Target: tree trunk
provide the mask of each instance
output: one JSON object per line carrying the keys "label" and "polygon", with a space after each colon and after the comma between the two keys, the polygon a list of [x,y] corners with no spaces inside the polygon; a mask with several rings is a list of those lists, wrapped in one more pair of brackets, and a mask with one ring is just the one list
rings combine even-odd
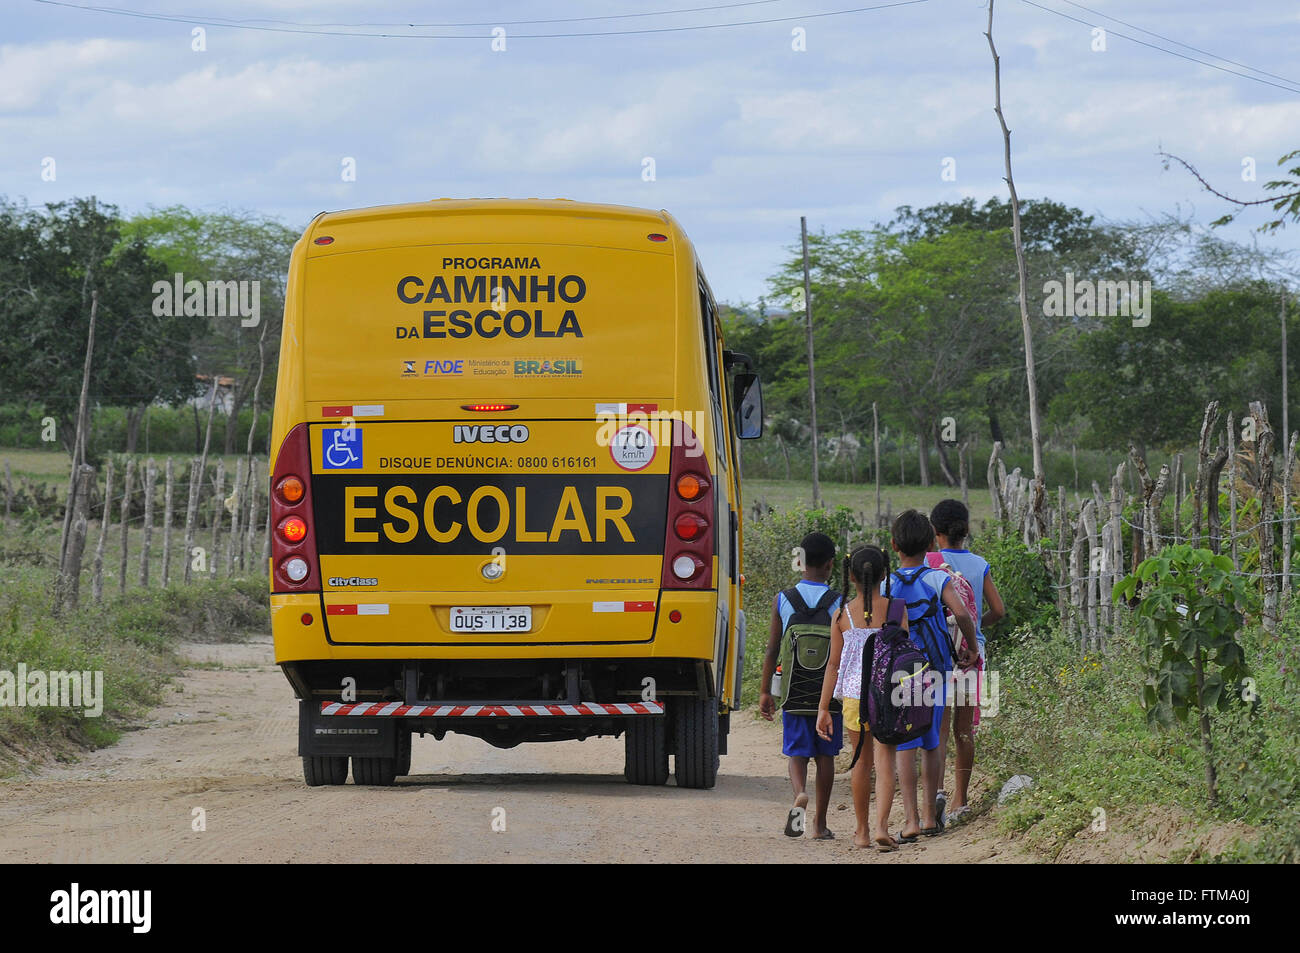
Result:
{"label": "tree trunk", "polygon": [[140,425],[148,405],[142,405],[128,409],[126,419],[127,426],[126,443],[126,455],[134,455],[137,449]]}
{"label": "tree trunk", "polygon": [[925,426],[919,426],[917,434],[917,441],[920,485],[925,488],[930,486],[928,452]]}
{"label": "tree trunk", "polygon": [[959,481],[957,477],[953,472],[949,461],[944,443],[941,438],[937,422],[933,425],[933,433],[942,475],[948,487],[954,487],[958,485]]}
{"label": "tree trunk", "polygon": [[1195,666],[1200,732],[1205,763],[1205,774],[1209,800],[1212,805],[1217,801],[1217,781],[1209,713],[1202,703],[1204,684],[1204,663],[1205,651],[1198,647],[1196,653],[1196,662]]}
{"label": "tree trunk", "polygon": [[1037,536],[1041,537],[1045,530],[1042,519],[1045,491],[1045,471],[1043,463],[1033,338],[1028,306],[1028,275],[1023,240],[1020,204],[1013,179],[1011,153],[1011,134],[1002,111],[1000,87],[1000,61],[992,35],[994,10],[994,0],[989,0],[987,38],[994,66],[995,94],[995,110],[1003,136],[1004,146],[1004,161],[1012,214],[1012,234],[1017,263],[1018,281],[1018,299],[1023,339],[1029,409],[1034,479],[1032,510]]}
{"label": "tree trunk", "polygon": [[994,518],[999,526],[999,536],[1002,532],[1001,525],[1006,519],[1007,515],[1002,503],[1002,489],[999,485],[997,465],[1003,445],[1000,440],[995,440],[991,452],[987,469],[987,483],[991,498]]}

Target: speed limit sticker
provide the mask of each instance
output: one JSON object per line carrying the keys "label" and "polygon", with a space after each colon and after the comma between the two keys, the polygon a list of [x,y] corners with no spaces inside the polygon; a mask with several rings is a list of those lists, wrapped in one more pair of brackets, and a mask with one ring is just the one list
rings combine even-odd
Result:
{"label": "speed limit sticker", "polygon": [[624,470],[637,471],[644,469],[653,461],[657,450],[653,435],[647,428],[639,425],[621,427],[613,437],[610,443],[610,453],[615,464]]}

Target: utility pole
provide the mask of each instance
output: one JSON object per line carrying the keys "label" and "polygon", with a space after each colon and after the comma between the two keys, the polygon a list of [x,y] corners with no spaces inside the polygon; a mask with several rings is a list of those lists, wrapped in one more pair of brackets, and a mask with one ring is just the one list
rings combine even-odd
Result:
{"label": "utility pole", "polygon": [[819,461],[818,434],[815,394],[814,351],[807,233],[805,216],[801,216],[801,231],[803,266],[804,303],[806,318],[810,420],[812,432],[812,500],[814,509],[820,506]]}
{"label": "utility pole", "polygon": [[1287,347],[1286,306],[1286,286],[1283,282],[1281,300],[1281,355],[1282,399],[1283,437],[1284,446],[1290,437],[1288,407],[1288,370]]}

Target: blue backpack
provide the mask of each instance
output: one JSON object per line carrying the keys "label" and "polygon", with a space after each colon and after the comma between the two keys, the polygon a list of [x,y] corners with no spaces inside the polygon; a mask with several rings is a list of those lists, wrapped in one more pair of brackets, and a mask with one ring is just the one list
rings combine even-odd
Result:
{"label": "blue backpack", "polygon": [[948,631],[939,591],[932,588],[925,580],[925,575],[939,571],[923,565],[909,569],[899,568],[892,573],[891,596],[906,601],[909,624],[909,633],[913,641],[926,655],[933,669],[945,673],[953,671],[955,650]]}

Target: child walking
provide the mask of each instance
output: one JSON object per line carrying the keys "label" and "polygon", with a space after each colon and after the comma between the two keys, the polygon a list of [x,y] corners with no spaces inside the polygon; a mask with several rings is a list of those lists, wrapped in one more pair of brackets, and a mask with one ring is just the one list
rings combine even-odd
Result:
{"label": "child walking", "polygon": [[[920,834],[931,836],[941,833],[945,826],[937,815],[937,794],[942,784],[943,750],[940,744],[940,729],[943,722],[947,683],[955,666],[974,664],[976,638],[974,623],[944,571],[928,568],[925,558],[934,541],[934,531],[928,518],[913,508],[901,513],[893,523],[891,545],[899,557],[899,568],[893,571],[889,580],[894,596],[906,600],[910,635],[914,644],[926,654],[934,670],[942,676],[934,702],[935,710],[930,729],[922,736],[898,746],[897,763],[905,815],[905,824],[898,839],[909,844]],[[965,641],[955,659],[943,614],[944,607],[953,615]],[[916,752],[919,748],[922,753],[921,778],[923,796],[918,813],[916,786]]]}
{"label": "child walking", "polygon": [[[864,663],[864,651],[868,638],[883,625],[890,606],[889,589],[890,561],[878,546],[862,546],[844,560],[843,604],[832,624],[830,657],[827,665],[817,719],[817,734],[828,741],[836,731],[830,708],[833,697],[841,700],[843,727],[847,731],[850,749],[865,746],[853,767],[850,778],[856,819],[854,845],[861,848],[873,847],[880,852],[897,851],[900,842],[889,833],[888,823],[894,795],[896,746],[874,741],[866,721],[866,712],[860,696]],[[871,771],[873,760],[876,773],[875,787],[877,810],[874,826],[869,822]],[[855,590],[850,601],[850,579]],[[905,614],[901,620],[904,630],[907,624]]]}
{"label": "child walking", "polygon": [[[936,504],[930,515],[938,551],[927,558],[929,564],[934,566],[936,555],[969,582],[975,599],[975,619],[978,656],[973,667],[962,673],[951,719],[945,718],[941,725],[940,748],[946,752],[950,729],[954,739],[955,753],[955,788],[951,817],[955,819],[968,812],[969,784],[975,757],[974,730],[978,723],[986,655],[983,625],[992,625],[1004,617],[1005,609],[987,561],[963,546],[969,535],[969,510],[956,499],[946,499]],[[968,680],[974,682],[973,692],[966,688]]]}
{"label": "child walking", "polygon": [[[782,710],[783,754],[789,758],[788,771],[794,794],[794,805],[787,814],[785,835],[798,838],[803,832],[809,798],[806,790],[809,759],[814,759],[817,767],[815,792],[816,804],[811,835],[815,840],[834,839],[826,824],[834,775],[834,758],[842,748],[842,716],[838,711],[830,715],[831,729],[825,737],[816,732],[817,695],[822,673],[802,679],[796,699],[794,682],[801,674],[792,657],[781,673],[784,684]],[[791,589],[778,593],[774,601],[760,692],[759,713],[770,722],[774,717],[776,702],[770,688],[777,661],[790,637],[793,622],[815,642],[820,636],[829,645],[831,615],[837,611],[842,597],[828,587],[835,561],[835,544],[826,534],[816,532],[806,535],[801,542],[804,569],[801,580]],[[825,623],[817,629],[820,619]]]}

